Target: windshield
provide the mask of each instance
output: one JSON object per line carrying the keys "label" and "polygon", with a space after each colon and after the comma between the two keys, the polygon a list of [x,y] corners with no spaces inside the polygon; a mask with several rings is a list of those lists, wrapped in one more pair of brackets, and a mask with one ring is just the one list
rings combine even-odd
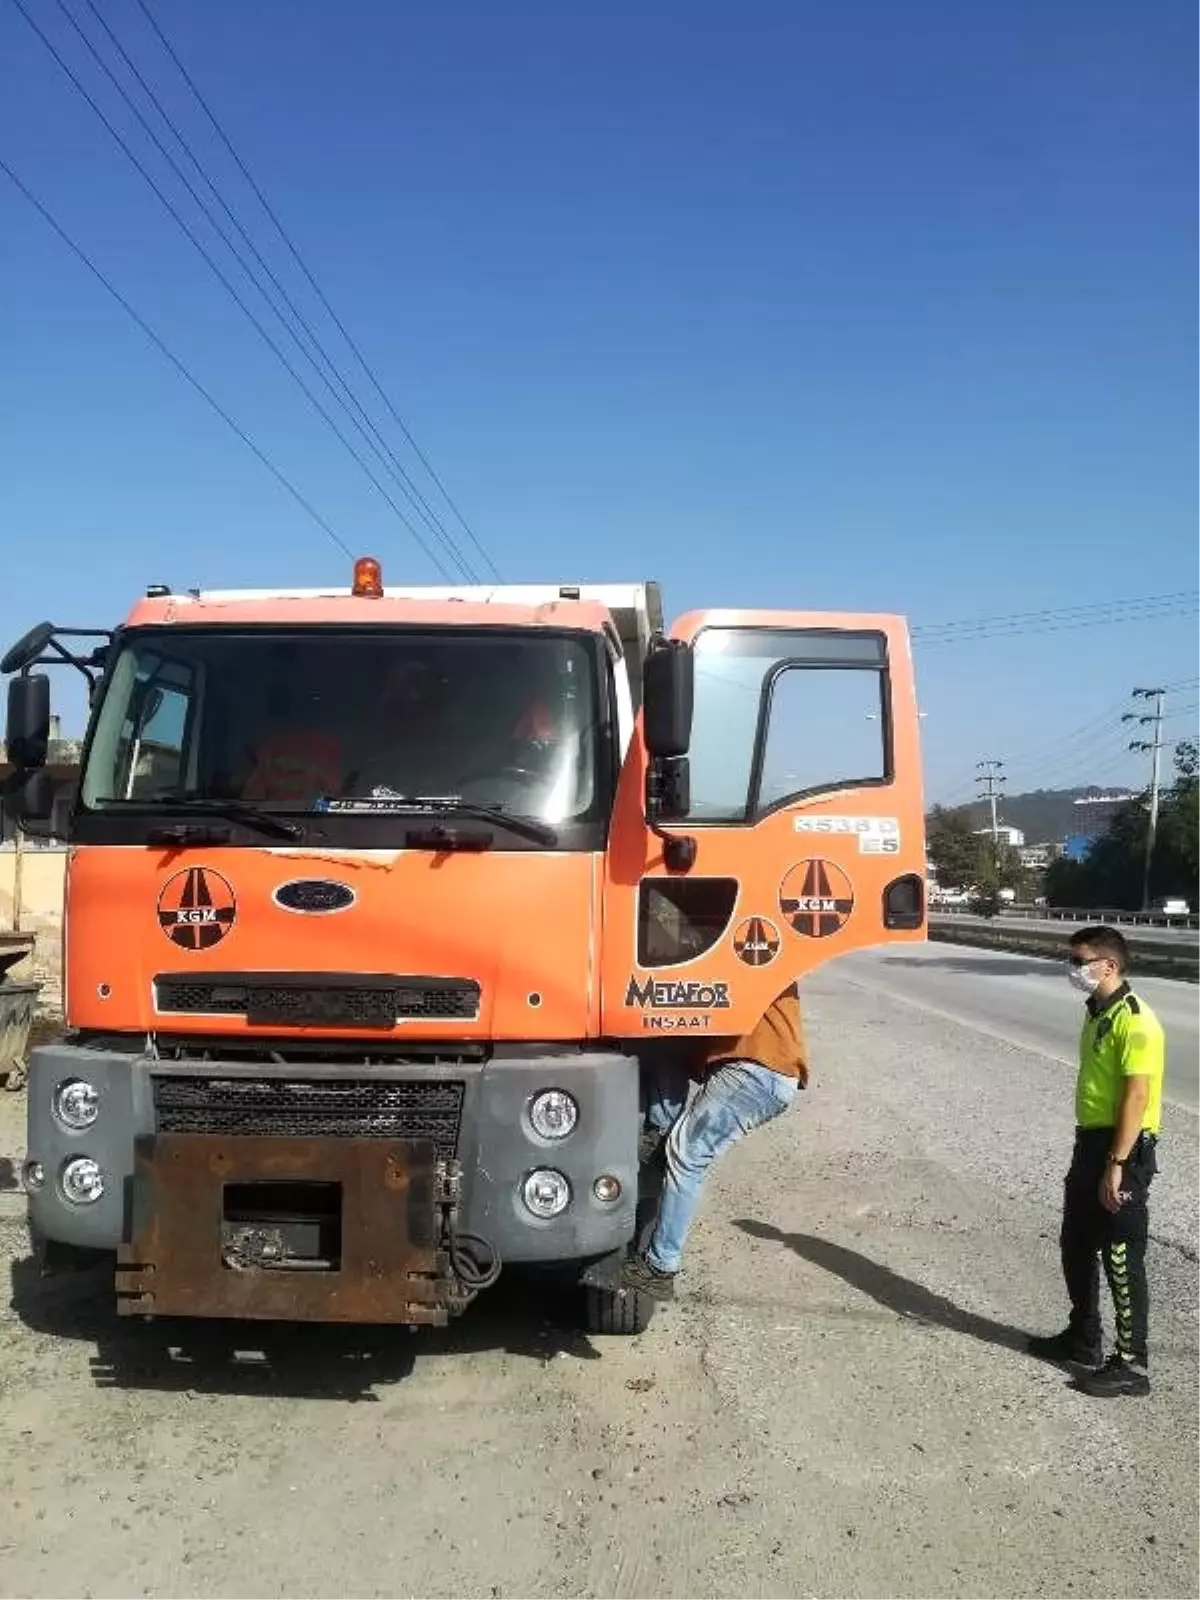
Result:
{"label": "windshield", "polygon": [[557,824],[588,817],[597,801],[597,678],[594,653],[582,638],[529,631],[340,631],[325,627],[292,633],[170,629],[128,637],[116,662],[92,736],[80,794],[84,808],[99,810],[177,802],[236,802],[286,814],[344,812],[370,814],[421,806],[477,805]]}

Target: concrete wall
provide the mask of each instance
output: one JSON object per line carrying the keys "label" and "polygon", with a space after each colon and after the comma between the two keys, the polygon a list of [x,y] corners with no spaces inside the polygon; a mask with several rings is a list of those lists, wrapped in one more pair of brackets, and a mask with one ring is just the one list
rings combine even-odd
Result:
{"label": "concrete wall", "polygon": [[17,853],[10,845],[0,848],[0,930],[11,930],[19,919],[20,930],[36,934],[36,944],[32,955],[10,972],[14,979],[40,981],[44,986],[39,1008],[52,1012],[61,1008],[61,953],[62,907],[66,858],[66,848],[29,847],[22,852],[20,868],[20,908],[14,908],[14,896],[17,886]]}
{"label": "concrete wall", "polygon": [[67,852],[65,848],[28,847],[21,853],[20,870],[20,908],[14,906],[18,875],[18,852],[9,846],[0,850],[0,927],[10,928],[14,927],[14,910],[27,919],[61,918]]}

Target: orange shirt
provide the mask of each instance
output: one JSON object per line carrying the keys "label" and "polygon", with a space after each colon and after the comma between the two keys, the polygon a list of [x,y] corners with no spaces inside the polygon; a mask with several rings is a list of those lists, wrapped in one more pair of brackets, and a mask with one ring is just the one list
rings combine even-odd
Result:
{"label": "orange shirt", "polygon": [[739,1038],[722,1037],[709,1039],[699,1046],[701,1066],[710,1067],[722,1061],[738,1058],[752,1060],[782,1075],[798,1079],[801,1088],[807,1084],[809,1073],[809,1057],[796,990],[793,985],[775,1000],[753,1030]]}

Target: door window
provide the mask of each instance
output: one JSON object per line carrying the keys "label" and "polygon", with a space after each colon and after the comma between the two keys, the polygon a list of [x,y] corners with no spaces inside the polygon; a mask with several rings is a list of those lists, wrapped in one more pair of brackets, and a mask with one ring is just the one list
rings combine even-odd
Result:
{"label": "door window", "polygon": [[847,788],[883,784],[890,778],[890,714],[884,637],[870,632],[704,628],[695,640],[695,711],[690,751],[692,822],[746,822],[799,797]]}

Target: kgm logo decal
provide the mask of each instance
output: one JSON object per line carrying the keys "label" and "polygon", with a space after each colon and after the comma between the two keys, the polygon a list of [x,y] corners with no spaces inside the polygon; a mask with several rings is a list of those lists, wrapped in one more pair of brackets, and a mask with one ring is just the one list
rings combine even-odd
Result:
{"label": "kgm logo decal", "polygon": [[838,933],[845,925],[853,912],[854,894],[850,880],[839,866],[825,859],[811,859],[800,862],[787,873],[780,886],[779,901],[781,912],[794,932],[804,937],[823,938]]}
{"label": "kgm logo decal", "polygon": [[733,936],[733,949],[739,960],[750,966],[766,966],[776,959],[781,947],[781,935],[776,925],[768,919],[761,917],[745,918],[735,929]]}
{"label": "kgm logo decal", "polygon": [[193,867],[176,874],[167,881],[160,893],[157,907],[158,919],[165,934],[178,947],[193,952],[211,948],[220,943],[232,930],[237,918],[236,898],[231,886],[220,874],[209,868]]}

